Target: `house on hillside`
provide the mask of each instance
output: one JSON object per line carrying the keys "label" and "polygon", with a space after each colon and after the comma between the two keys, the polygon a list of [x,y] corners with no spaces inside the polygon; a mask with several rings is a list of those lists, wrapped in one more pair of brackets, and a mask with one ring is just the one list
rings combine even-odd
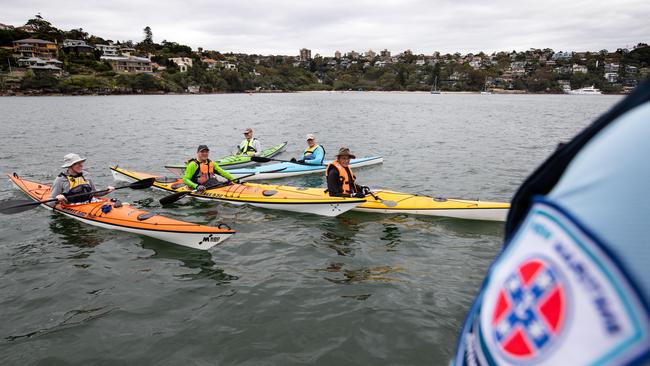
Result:
{"label": "house on hillside", "polygon": [[123,46],[119,48],[119,50],[120,54],[124,56],[136,56],[136,51],[134,48],[126,46]]}
{"label": "house on hillside", "polygon": [[572,72],[573,74],[580,73],[584,73],[584,74],[588,73],[588,70],[586,66],[585,65],[573,64],[572,68]]}
{"label": "house on hillside", "polygon": [[25,58],[36,57],[44,59],[56,58],[58,51],[58,46],[53,42],[40,39],[29,38],[27,39],[18,40],[13,42],[13,47],[14,57],[21,58]]}
{"label": "house on hillside", "polygon": [[191,58],[185,57],[176,57],[167,59],[177,65],[181,73],[182,72],[187,72],[190,67],[193,67],[193,61]]}
{"label": "house on hillside", "polygon": [[[227,61],[220,61],[221,64],[223,68],[227,70],[231,70],[236,71],[237,69],[237,65],[234,63]],[[294,68],[295,66],[295,61],[294,63]],[[300,64],[300,62],[297,63]]]}
{"label": "house on hillside", "polygon": [[73,53],[76,55],[93,54],[95,48],[89,45],[85,41],[81,40],[66,39],[63,41],[62,50],[66,53]]}
{"label": "house on hillside", "polygon": [[204,63],[206,66],[208,70],[213,70],[217,68],[219,64],[220,63],[216,60],[209,58],[206,57],[201,59],[202,63]]}
{"label": "house on hillside", "polygon": [[17,60],[18,66],[26,68],[32,71],[36,74],[43,75],[48,75],[61,76],[63,72],[61,68],[63,63],[61,61],[54,59],[43,59],[36,57],[31,57],[29,58],[22,58]]}
{"label": "house on hillside", "polygon": [[616,63],[607,63],[604,65],[604,69],[605,73],[618,73],[620,68],[620,65]]}
{"label": "house on hillside", "polygon": [[111,57],[116,57],[121,56],[118,46],[110,44],[105,44],[107,45],[95,45],[95,49],[99,50],[102,54],[102,56]]}
{"label": "house on hillside", "polygon": [[132,56],[103,56],[99,59],[107,62],[110,64],[114,71],[118,72],[137,73],[151,73],[153,70],[151,61],[148,58]]}
{"label": "house on hillside", "polygon": [[604,77],[607,81],[611,83],[615,83],[618,82],[618,73],[616,72],[606,72],[605,74],[604,72]]}
{"label": "house on hillside", "polygon": [[573,54],[572,52],[564,52],[560,51],[555,53],[551,56],[551,60],[557,61],[560,60],[568,60],[572,58]]}

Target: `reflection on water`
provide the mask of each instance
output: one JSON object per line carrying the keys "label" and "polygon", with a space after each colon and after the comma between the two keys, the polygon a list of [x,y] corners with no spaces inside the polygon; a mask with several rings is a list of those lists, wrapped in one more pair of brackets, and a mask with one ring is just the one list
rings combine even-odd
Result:
{"label": "reflection on water", "polygon": [[212,259],[212,255],[209,251],[197,250],[174,245],[148,237],[142,237],[142,247],[153,251],[155,253],[148,257],[148,259],[166,259],[179,260],[184,268],[199,269],[198,273],[181,274],[175,277],[186,280],[192,280],[207,279],[215,281],[217,285],[226,284],[238,279],[237,276],[228,274],[221,268],[217,268],[215,263]]}
{"label": "reflection on water", "polygon": [[488,235],[500,237],[503,235],[504,223],[493,221],[482,221],[441,217],[419,215],[397,214],[387,214],[356,212],[347,212],[342,216],[350,220],[355,220],[358,224],[373,223],[380,223],[385,226],[394,226],[403,231],[417,230],[426,231],[433,230],[449,232],[459,237],[466,238],[475,238],[482,235]]}
{"label": "reflection on water", "polygon": [[60,331],[65,329],[84,325],[94,320],[105,316],[118,309],[116,306],[104,306],[102,307],[87,309],[77,309],[66,312],[63,316],[64,319],[57,324],[51,327],[39,329],[37,330],[22,334],[5,336],[7,337],[3,338],[7,341],[13,341],[25,338],[30,338]]}
{"label": "reflection on water", "polygon": [[395,251],[395,249],[401,242],[401,233],[399,229],[396,225],[392,224],[382,224],[384,228],[383,231],[384,235],[380,239],[387,242],[385,245],[388,251]]}
{"label": "reflection on water", "polygon": [[[52,232],[59,235],[63,239],[66,244],[72,245],[81,248],[91,248],[100,244],[105,241],[100,234],[101,229],[98,229],[90,225],[80,222],[76,220],[57,213],[54,213],[51,220],[49,222],[49,226]],[[79,256],[85,257],[88,254],[79,254]]]}
{"label": "reflection on water", "polygon": [[357,221],[342,216],[338,216],[336,222],[323,222],[321,225],[323,232],[321,236],[321,242],[325,244],[336,252],[339,256],[353,256],[354,253],[352,249],[351,244],[355,243],[354,237],[359,231],[359,226]]}
{"label": "reflection on water", "polygon": [[395,273],[403,272],[403,267],[382,266],[354,269],[343,269],[344,265],[343,263],[331,263],[324,271],[335,274],[339,274],[338,278],[324,277],[325,280],[338,284],[350,284],[362,282],[376,281],[383,282],[403,282],[401,280],[388,276]]}
{"label": "reflection on water", "polygon": [[134,201],[134,207],[145,208],[151,207],[153,206],[157,206],[158,204],[157,199],[154,204],[154,198],[150,197],[149,197]]}
{"label": "reflection on water", "polygon": [[303,176],[297,183],[302,186],[307,187],[316,188],[321,187],[325,187],[326,184],[324,172],[323,174],[315,174]]}

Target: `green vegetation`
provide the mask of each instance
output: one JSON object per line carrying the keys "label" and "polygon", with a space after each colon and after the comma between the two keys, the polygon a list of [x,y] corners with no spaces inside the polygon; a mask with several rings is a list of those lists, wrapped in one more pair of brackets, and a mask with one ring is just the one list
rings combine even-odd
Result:
{"label": "green vegetation", "polygon": [[[574,89],[593,85],[605,92],[614,93],[628,91],[647,75],[650,64],[650,47],[646,44],[640,44],[630,51],[622,49],[610,52],[557,53],[550,49],[533,49],[523,52],[500,52],[489,55],[483,53],[462,55],[458,53],[452,54],[415,55],[408,50],[396,56],[351,53],[338,59],[316,55],[313,59],[302,61],[293,56],[266,56],[228,53],[199,49],[196,53],[188,46],[165,40],[156,44],[152,29],[147,25],[143,30],[143,40],[137,43],[130,40],[114,42],[116,46],[130,48],[132,56],[149,57],[154,66],[154,73],[124,73],[114,71],[109,63],[101,59],[100,51],[89,53],[71,52],[61,48],[58,58],[63,64],[63,74],[54,76],[27,72],[18,84],[3,81],[2,88],[34,92],[87,93],[123,93],[241,92],[247,91],[368,90],[429,91],[435,78],[438,80],[438,88],[445,91],[479,91],[485,89],[541,93],[560,93],[569,86]],[[90,45],[105,44],[112,41],[89,34],[80,28],[63,32],[37,14],[20,29],[0,30],[0,60],[10,60],[0,63],[0,70],[4,71],[17,66],[11,50],[13,41],[25,38],[38,38],[52,41],[61,46],[64,39],[84,40]],[[182,71],[172,58],[188,58],[193,65]]]}

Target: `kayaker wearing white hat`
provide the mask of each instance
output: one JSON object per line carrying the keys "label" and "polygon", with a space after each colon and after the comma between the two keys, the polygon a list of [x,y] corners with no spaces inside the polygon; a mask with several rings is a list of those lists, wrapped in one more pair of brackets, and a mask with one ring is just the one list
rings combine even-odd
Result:
{"label": "kayaker wearing white hat", "polygon": [[253,130],[250,128],[246,128],[243,133],[245,138],[238,147],[237,155],[260,156],[262,150],[261,143],[257,139],[253,137]]}
{"label": "kayaker wearing white hat", "polygon": [[[57,176],[53,182],[50,197],[52,199],[56,198],[59,203],[77,203],[90,201],[93,195],[82,195],[68,198],[68,196],[96,191],[95,186],[88,174],[83,170],[84,166],[85,158],[81,158],[78,154],[71,153],[64,156],[64,163],[61,167],[66,169]],[[95,194],[95,196],[105,195],[113,191],[114,187],[108,185],[106,193],[100,194]]]}
{"label": "kayaker wearing white hat", "polygon": [[321,145],[317,144],[315,134],[307,134],[306,137],[308,146],[304,152],[302,160],[297,160],[294,158],[290,159],[293,162],[304,164],[317,165],[322,165],[324,160],[325,154],[325,149]]}
{"label": "kayaker wearing white hat", "polygon": [[350,160],[356,158],[352,153],[349,148],[341,147],[336,156],[336,160],[332,161],[326,168],[326,173],[328,192],[330,196],[356,197],[361,198],[365,197],[364,188],[356,184],[356,176],[353,174],[349,165]]}

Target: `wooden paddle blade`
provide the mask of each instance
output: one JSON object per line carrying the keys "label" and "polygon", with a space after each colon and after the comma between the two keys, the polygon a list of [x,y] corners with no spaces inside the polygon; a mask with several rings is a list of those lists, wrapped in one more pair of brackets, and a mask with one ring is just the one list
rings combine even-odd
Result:
{"label": "wooden paddle blade", "polygon": [[159,201],[161,205],[167,205],[175,202],[179,200],[191,192],[192,191],[184,191],[182,192],[177,192],[175,193],[162,198]]}
{"label": "wooden paddle blade", "polygon": [[131,183],[128,187],[135,190],[144,189],[150,188],[154,183],[156,178],[152,177],[144,179]]}
{"label": "wooden paddle blade", "polygon": [[41,204],[40,202],[31,200],[7,200],[0,202],[0,213],[5,214],[14,214],[30,210],[36,207]]}

